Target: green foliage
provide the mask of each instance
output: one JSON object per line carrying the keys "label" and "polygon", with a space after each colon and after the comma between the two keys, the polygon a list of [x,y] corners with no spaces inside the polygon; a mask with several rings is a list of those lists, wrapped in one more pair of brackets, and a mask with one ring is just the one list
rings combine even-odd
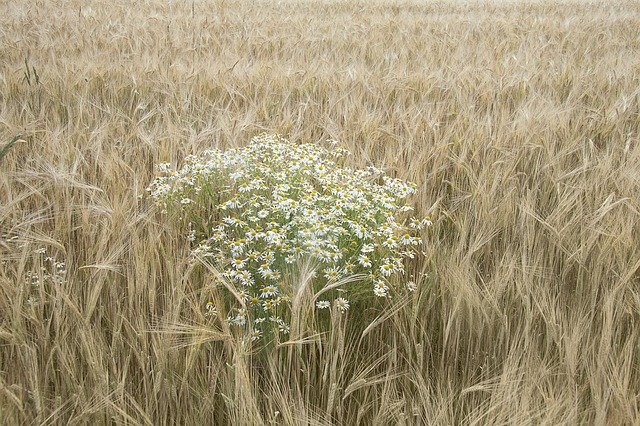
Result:
{"label": "green foliage", "polygon": [[20,135],[14,137],[11,141],[6,144],[1,148],[0,149],[0,161],[2,160],[5,155],[6,157],[6,155],[11,147],[20,140]]}

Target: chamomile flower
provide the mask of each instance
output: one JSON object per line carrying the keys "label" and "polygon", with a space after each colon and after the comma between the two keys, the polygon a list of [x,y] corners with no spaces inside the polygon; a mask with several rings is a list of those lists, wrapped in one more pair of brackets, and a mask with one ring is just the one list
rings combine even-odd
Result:
{"label": "chamomile flower", "polygon": [[247,261],[252,261],[254,262],[260,259],[260,253],[254,250],[251,250],[247,252]]}
{"label": "chamomile flower", "polygon": [[254,280],[253,277],[249,271],[245,270],[241,270],[235,275],[235,279],[239,281],[243,286],[250,286],[254,284]]}
{"label": "chamomile flower", "polygon": [[227,318],[227,321],[230,326],[236,326],[240,327],[245,325],[246,323],[246,315],[237,315],[234,317],[231,316]]}
{"label": "chamomile flower", "polygon": [[394,236],[392,236],[386,239],[382,242],[382,246],[385,247],[390,250],[394,250],[397,246],[398,248],[398,242]]}
{"label": "chamomile flower", "polygon": [[225,239],[226,238],[226,234],[223,226],[217,226],[212,229],[211,238],[212,242],[219,242]]}
{"label": "chamomile flower", "polygon": [[263,332],[260,330],[256,329],[251,332],[251,341],[255,341],[258,340],[262,337]]}
{"label": "chamomile flower", "polygon": [[374,291],[373,289],[374,294],[378,297],[386,297],[388,294],[388,286],[382,281],[377,281],[374,286]]}
{"label": "chamomile flower", "polygon": [[279,279],[281,276],[280,272],[271,270],[272,269],[268,269],[260,273],[262,274],[262,275],[265,280],[271,280],[275,281]]}
{"label": "chamomile flower", "polygon": [[364,268],[370,268],[372,265],[370,258],[366,255],[362,254],[358,257],[358,263]]}
{"label": "chamomile flower", "polygon": [[274,272],[270,269],[270,265],[268,263],[264,263],[259,266],[258,271],[262,278],[265,279],[273,273]]}
{"label": "chamomile flower", "polygon": [[245,238],[250,242],[254,241],[259,238],[260,234],[256,229],[249,229],[245,235]]}
{"label": "chamomile flower", "polygon": [[381,297],[386,297],[387,295],[387,289],[378,286],[374,286],[374,290],[373,291],[376,296]]}
{"label": "chamomile flower", "polygon": [[374,251],[375,250],[375,246],[372,244],[364,244],[361,249],[361,252],[367,254],[365,253],[370,253]]}
{"label": "chamomile flower", "polygon": [[417,230],[421,230],[428,226],[432,226],[432,222],[429,218],[425,218],[421,220],[415,219],[417,218],[412,218],[409,224],[410,228]]}
{"label": "chamomile flower", "polygon": [[246,261],[245,259],[237,258],[233,258],[231,262],[233,267],[237,269],[241,269],[245,267]]}
{"label": "chamomile flower", "polygon": [[285,323],[283,322],[285,321],[282,321],[278,323],[278,329],[281,333],[285,334],[289,334],[290,332],[290,326]]}
{"label": "chamomile flower", "polygon": [[268,298],[276,295],[278,291],[276,286],[272,285],[269,285],[264,287],[260,290],[261,292],[260,297],[263,298]]}
{"label": "chamomile flower", "polygon": [[384,264],[380,266],[380,272],[383,276],[388,277],[392,275],[394,273],[395,269],[394,265],[390,263],[384,263]]}
{"label": "chamomile flower", "polygon": [[231,242],[230,242],[229,246],[231,254],[235,257],[236,257],[244,253],[245,243],[246,245],[246,240],[242,239],[238,239],[240,240],[235,240]]}
{"label": "chamomile flower", "polygon": [[276,304],[274,300],[270,299],[267,299],[262,302],[262,307],[264,311],[270,311],[274,310],[277,305]]}
{"label": "chamomile flower", "polygon": [[266,264],[270,264],[269,265],[273,263],[275,259],[275,253],[270,251],[269,252],[265,252],[262,257]]}
{"label": "chamomile flower", "polygon": [[210,317],[215,317],[217,314],[217,309],[213,303],[214,302],[207,302],[207,303],[205,306],[205,316]]}
{"label": "chamomile flower", "polygon": [[320,301],[316,302],[316,305],[317,309],[326,309],[330,307],[330,302],[325,300]]}
{"label": "chamomile flower", "polygon": [[401,236],[399,240],[400,244],[407,245],[412,244],[413,240],[413,238],[410,234],[406,233],[405,234]]}
{"label": "chamomile flower", "polygon": [[355,270],[356,266],[351,262],[346,262],[344,266],[344,268],[345,272],[349,274],[353,274]]}
{"label": "chamomile flower", "polygon": [[344,313],[348,310],[350,306],[348,300],[344,298],[340,297],[338,297],[334,302],[336,307],[340,312]]}
{"label": "chamomile flower", "polygon": [[327,268],[324,273],[324,277],[329,281],[335,281],[340,278],[340,271],[339,271],[335,268]]}

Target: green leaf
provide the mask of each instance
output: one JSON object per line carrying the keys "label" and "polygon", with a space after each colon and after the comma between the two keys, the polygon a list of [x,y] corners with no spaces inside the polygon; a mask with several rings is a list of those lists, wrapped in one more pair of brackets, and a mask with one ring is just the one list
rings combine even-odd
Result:
{"label": "green leaf", "polygon": [[0,149],[0,161],[1,161],[3,157],[7,154],[9,150],[14,144],[20,140],[20,135],[16,136],[9,142]]}

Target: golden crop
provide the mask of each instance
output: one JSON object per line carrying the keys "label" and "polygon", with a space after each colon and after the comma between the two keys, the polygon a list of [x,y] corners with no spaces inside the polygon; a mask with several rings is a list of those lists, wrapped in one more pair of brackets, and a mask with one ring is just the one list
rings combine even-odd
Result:
{"label": "golden crop", "polygon": [[[471,2],[292,0],[0,1],[0,424],[363,424],[636,424],[640,423],[640,6],[637,1],[515,1]],[[284,134],[290,141],[313,143],[335,138],[353,154],[346,161],[351,168],[380,167],[393,177],[417,183],[415,215],[434,219],[422,236],[429,251],[409,262],[407,273],[422,279],[408,297],[394,299],[388,307],[354,305],[321,325],[313,309],[293,309],[290,338],[268,352],[213,324],[217,313],[205,290],[216,277],[190,263],[189,230],[167,220],[145,193],[160,163],[182,164],[185,157],[212,148],[240,147],[262,132]],[[300,280],[308,280],[314,271],[302,269]]]}

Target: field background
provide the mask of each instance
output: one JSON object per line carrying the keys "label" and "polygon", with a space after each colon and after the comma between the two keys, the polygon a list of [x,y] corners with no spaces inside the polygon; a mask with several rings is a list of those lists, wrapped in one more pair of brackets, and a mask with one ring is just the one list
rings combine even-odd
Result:
{"label": "field background", "polygon": [[[0,420],[4,424],[444,424],[639,424],[640,416],[640,4],[634,1],[596,2],[242,1],[97,1],[27,0],[0,2],[0,147],[20,136],[0,161]],[[179,163],[184,156],[211,147],[244,146],[252,136],[266,131],[282,133],[293,141],[319,142],[332,137],[352,151],[351,166],[375,165],[418,184],[417,214],[431,214],[435,224],[423,234],[427,255],[411,267],[426,274],[414,298],[336,318],[329,333],[268,352],[254,352],[203,316],[208,277],[189,268],[184,230],[168,222],[144,195],[158,162]],[[66,264],[51,279],[38,272],[48,256]],[[371,318],[383,315],[364,332]]]}

